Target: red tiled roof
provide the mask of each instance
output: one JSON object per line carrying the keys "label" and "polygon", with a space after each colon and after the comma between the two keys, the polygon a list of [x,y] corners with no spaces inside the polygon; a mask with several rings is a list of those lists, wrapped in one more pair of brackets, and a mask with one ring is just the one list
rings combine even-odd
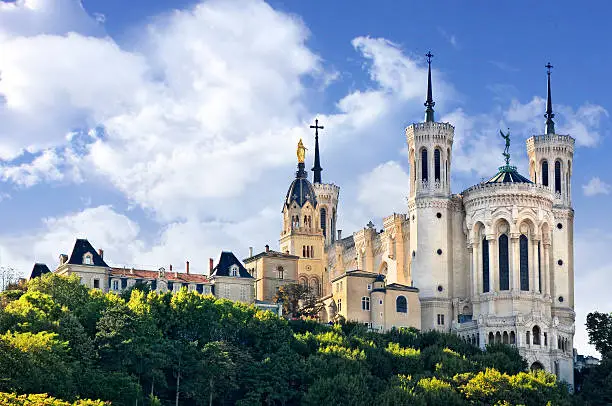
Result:
{"label": "red tiled roof", "polygon": [[[159,279],[159,272],[157,271],[142,270],[122,268],[111,268],[111,275],[118,277],[134,278],[155,279]],[[199,274],[175,273],[177,272],[165,271],[165,277],[167,280],[175,282],[208,283],[209,281],[205,275]]]}

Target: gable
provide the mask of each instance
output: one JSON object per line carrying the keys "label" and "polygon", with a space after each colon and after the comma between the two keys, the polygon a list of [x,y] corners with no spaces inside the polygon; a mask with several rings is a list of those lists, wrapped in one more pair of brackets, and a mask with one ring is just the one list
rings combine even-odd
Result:
{"label": "gable", "polygon": [[[103,259],[93,247],[87,239],[77,239],[74,246],[73,250],[67,263],[74,265],[84,265],[104,267],[108,267],[108,266]],[[91,256],[91,264],[84,264],[84,258],[86,254]]]}

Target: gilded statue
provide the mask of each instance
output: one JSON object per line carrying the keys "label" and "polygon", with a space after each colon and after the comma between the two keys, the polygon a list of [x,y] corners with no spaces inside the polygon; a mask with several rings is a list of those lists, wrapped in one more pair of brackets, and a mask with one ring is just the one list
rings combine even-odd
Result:
{"label": "gilded statue", "polygon": [[298,144],[297,147],[297,155],[298,163],[304,163],[305,157],[305,153],[306,149],[303,144],[302,139],[300,139]]}

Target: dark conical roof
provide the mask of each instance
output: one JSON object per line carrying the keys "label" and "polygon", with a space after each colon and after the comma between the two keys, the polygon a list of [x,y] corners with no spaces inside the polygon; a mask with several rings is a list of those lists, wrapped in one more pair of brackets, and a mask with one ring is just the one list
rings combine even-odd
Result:
{"label": "dark conical roof", "polygon": [[313,186],[307,178],[307,173],[304,168],[305,168],[304,163],[298,163],[298,170],[296,173],[296,179],[294,179],[289,188],[287,193],[285,203],[288,208],[293,202],[297,203],[302,208],[306,202],[310,202],[314,208],[317,205],[316,196]]}
{"label": "dark conical roof", "polygon": [[519,174],[516,167],[508,165],[500,167],[498,173],[494,176],[488,180],[484,182],[485,184],[508,183],[534,183],[525,177]]}

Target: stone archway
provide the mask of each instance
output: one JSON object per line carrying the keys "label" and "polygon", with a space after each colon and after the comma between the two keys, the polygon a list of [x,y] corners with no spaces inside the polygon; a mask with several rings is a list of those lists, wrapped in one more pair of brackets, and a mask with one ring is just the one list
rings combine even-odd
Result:
{"label": "stone archway", "polygon": [[538,361],[536,361],[531,364],[530,369],[532,371],[544,370],[544,366]]}

